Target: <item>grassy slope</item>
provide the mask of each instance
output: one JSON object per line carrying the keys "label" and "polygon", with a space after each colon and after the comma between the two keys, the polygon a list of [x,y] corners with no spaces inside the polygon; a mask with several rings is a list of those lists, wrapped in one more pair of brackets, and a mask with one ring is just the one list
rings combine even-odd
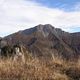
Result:
{"label": "grassy slope", "polygon": [[62,59],[57,57],[53,57],[50,61],[45,61],[44,59],[40,59],[40,61],[38,58],[34,58],[30,55],[27,55],[26,60],[26,62],[24,63],[20,61],[22,60],[16,61],[14,61],[10,59],[4,59],[2,60],[1,58],[0,63],[0,80],[79,80],[80,76],[80,61],[76,62],[78,63],[74,62],[71,62],[63,60]]}

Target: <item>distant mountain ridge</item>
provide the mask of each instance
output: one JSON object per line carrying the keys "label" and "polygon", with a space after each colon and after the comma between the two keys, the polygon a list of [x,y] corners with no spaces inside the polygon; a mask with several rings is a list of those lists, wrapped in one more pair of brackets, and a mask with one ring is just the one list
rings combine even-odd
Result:
{"label": "distant mountain ridge", "polygon": [[64,58],[69,59],[78,58],[80,54],[80,33],[69,33],[61,30],[61,29],[53,27],[53,26],[49,24],[44,24],[46,25],[39,24],[41,25],[38,25],[32,28],[17,32],[8,36],[4,37],[4,39],[8,41],[9,45],[12,45],[16,43],[20,43],[23,44],[26,48],[30,48],[29,49],[33,54],[34,55],[41,57],[41,56],[50,57],[51,57],[52,54],[56,56],[59,55],[57,56],[62,56]]}

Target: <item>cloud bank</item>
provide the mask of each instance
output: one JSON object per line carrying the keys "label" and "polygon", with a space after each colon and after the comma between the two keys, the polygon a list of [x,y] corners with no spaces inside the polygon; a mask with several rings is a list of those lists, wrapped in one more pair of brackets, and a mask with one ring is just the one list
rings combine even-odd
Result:
{"label": "cloud bank", "polygon": [[57,8],[49,8],[41,5],[41,4],[28,0],[0,0],[0,34],[1,36],[5,36],[11,33],[21,30],[36,26],[36,25],[41,24],[52,24],[54,26],[58,28],[60,28],[64,30],[69,31],[73,28],[80,27],[80,12],[79,7],[80,9],[79,3],[77,3],[78,5],[79,6],[75,5],[74,9],[75,7],[75,11],[68,12]]}

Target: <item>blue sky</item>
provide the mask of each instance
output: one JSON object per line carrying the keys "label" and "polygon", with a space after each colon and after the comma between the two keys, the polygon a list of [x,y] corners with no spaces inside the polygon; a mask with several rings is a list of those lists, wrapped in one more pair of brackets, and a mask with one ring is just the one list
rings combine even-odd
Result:
{"label": "blue sky", "polygon": [[18,31],[21,30],[27,29],[35,26],[39,24],[50,24],[57,28],[60,28],[68,32],[79,32],[80,30],[80,0],[0,0],[0,36],[5,36]]}
{"label": "blue sky", "polygon": [[[80,10],[80,0],[31,0],[41,4],[43,6],[45,6],[51,8],[56,8],[61,9],[67,12],[68,11],[69,12],[73,12],[71,11],[75,12],[76,10],[77,7],[78,11]],[[68,30],[68,32],[73,32],[71,33],[76,32],[80,32],[80,26],[76,26]],[[74,8],[75,6],[76,8]],[[66,29],[65,28],[65,30],[66,30]]]}
{"label": "blue sky", "polygon": [[70,29],[67,31],[72,33],[75,32],[80,32],[80,27],[74,27]]}
{"label": "blue sky", "polygon": [[57,8],[64,9],[66,11],[70,11],[74,10],[73,6],[74,8],[75,4],[80,3],[80,0],[31,0],[34,1],[43,5],[44,6],[51,8]]}

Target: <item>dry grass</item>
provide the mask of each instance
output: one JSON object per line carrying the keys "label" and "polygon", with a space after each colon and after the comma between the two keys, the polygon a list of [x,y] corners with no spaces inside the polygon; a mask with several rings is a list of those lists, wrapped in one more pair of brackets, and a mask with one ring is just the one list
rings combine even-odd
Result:
{"label": "dry grass", "polygon": [[80,76],[80,63],[79,59],[77,63],[72,62],[68,62],[64,60],[61,60],[63,59],[57,57],[53,57],[52,59],[48,61],[48,59],[46,62],[44,58],[40,59],[36,58],[34,58],[31,56],[26,55],[29,56],[25,58],[27,58],[25,63],[24,63],[20,61],[16,61],[14,62],[13,60],[9,59],[1,59],[0,62],[0,80],[79,80]]}

